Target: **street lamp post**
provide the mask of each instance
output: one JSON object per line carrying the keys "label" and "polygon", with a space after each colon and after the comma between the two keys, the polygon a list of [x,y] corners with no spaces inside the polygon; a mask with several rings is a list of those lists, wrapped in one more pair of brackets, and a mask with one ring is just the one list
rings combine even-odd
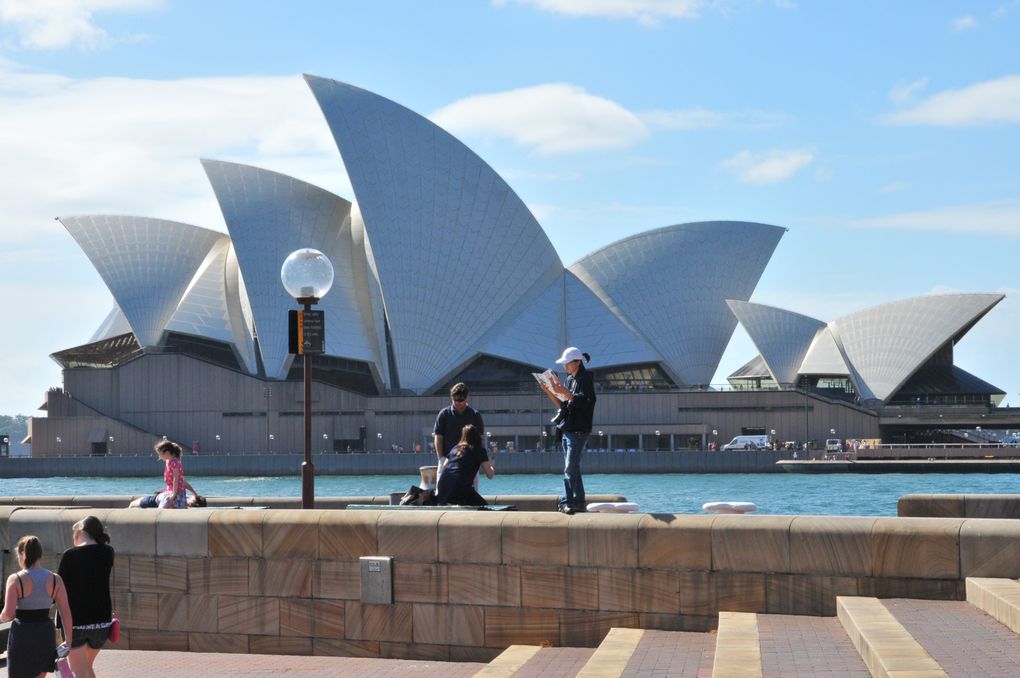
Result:
{"label": "street lamp post", "polygon": [[379,451],[382,452],[382,441],[383,435],[381,432],[377,432],[376,436],[378,441]]}
{"label": "street lamp post", "polygon": [[716,429],[712,429],[713,443],[714,443],[712,447],[714,448],[713,451],[718,451],[718,446],[717,442],[718,430]]}
{"label": "street lamp post", "polygon": [[315,314],[310,307],[316,303],[331,289],[334,277],[333,266],[327,257],[317,250],[305,248],[295,251],[288,256],[281,267],[281,280],[285,289],[303,307],[303,311],[292,313],[292,336],[295,340],[290,352],[301,354],[303,367],[304,405],[304,460],[301,466],[302,492],[302,509],[314,509],[314,467],[311,457],[311,355],[324,353],[324,319],[321,313]]}
{"label": "street lamp post", "polygon": [[599,430],[598,435],[599,435],[600,443],[600,448],[601,450],[605,450],[605,444],[603,438],[604,434],[602,430]]}
{"label": "street lamp post", "polygon": [[771,445],[775,450],[777,447],[776,442],[776,430],[771,428],[770,433],[770,441]]}
{"label": "street lamp post", "polygon": [[661,434],[660,430],[656,430],[655,432],[656,440],[656,449],[657,453],[660,449],[661,445]]}
{"label": "street lamp post", "polygon": [[108,454],[112,455],[113,453],[114,441],[115,439],[113,435],[109,435],[111,436],[108,436],[109,446]]}

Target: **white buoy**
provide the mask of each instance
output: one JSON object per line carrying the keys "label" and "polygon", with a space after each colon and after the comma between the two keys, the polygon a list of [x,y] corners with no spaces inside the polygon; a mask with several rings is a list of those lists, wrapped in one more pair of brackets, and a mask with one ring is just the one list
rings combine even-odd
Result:
{"label": "white buoy", "polygon": [[717,502],[710,502],[703,504],[703,510],[713,512],[717,514],[741,514],[756,511],[757,507],[753,502],[733,501],[719,501]]}
{"label": "white buoy", "polygon": [[637,503],[631,502],[596,502],[587,504],[587,512],[623,513],[636,512],[639,508]]}

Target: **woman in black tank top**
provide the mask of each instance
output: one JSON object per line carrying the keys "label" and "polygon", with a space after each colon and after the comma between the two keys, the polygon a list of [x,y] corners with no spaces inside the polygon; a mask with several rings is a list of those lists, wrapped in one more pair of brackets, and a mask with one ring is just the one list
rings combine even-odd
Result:
{"label": "woman in black tank top", "polygon": [[[71,620],[71,614],[63,581],[58,575],[38,566],[42,553],[42,545],[36,536],[25,536],[19,540],[16,547],[17,557],[22,570],[7,578],[3,610],[0,614],[0,622],[12,621],[8,639],[8,661],[7,670],[9,678],[42,678],[46,673],[55,671],[56,652],[54,647],[55,627],[49,616],[50,608],[56,603],[62,619]],[[64,640],[66,645],[69,639],[66,634]]]}

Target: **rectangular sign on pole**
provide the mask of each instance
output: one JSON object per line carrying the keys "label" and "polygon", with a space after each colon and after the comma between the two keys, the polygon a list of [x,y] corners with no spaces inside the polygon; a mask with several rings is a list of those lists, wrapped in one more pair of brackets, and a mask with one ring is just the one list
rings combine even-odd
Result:
{"label": "rectangular sign on pole", "polygon": [[324,353],[325,338],[324,334],[324,311],[307,311],[289,310],[288,325],[289,352],[296,355],[307,354],[320,354]]}

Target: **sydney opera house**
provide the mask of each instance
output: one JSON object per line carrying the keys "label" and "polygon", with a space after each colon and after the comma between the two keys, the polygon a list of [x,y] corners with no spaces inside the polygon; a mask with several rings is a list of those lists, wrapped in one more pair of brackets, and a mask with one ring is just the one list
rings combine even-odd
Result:
{"label": "sydney opera house", "polygon": [[[882,418],[891,408],[937,404],[990,409],[1003,392],[953,364],[953,346],[1003,298],[992,294],[928,296],[877,306],[829,322],[749,301],[786,229],[769,224],[725,221],[678,224],[641,232],[565,264],[534,216],[504,180],[468,147],[425,118],[379,95],[337,81],[308,76],[306,80],[334,137],[353,188],[351,200],[276,172],[228,162],[202,160],[228,232],[145,216],[82,215],[59,219],[109,287],[114,306],[88,342],[52,354],[63,370],[63,385],[47,393],[45,415],[30,422],[34,456],[145,450],[163,435],[206,452],[287,452],[300,450],[303,427],[302,357],[288,354],[287,311],[297,306],[280,282],[280,266],[290,252],[307,246],[324,252],[333,263],[336,282],[317,307],[325,312],[325,355],[313,357],[313,430],[324,452],[427,446],[434,416],[453,383],[466,381],[495,441],[522,449],[547,446],[551,411],[529,373],[550,367],[565,345],[589,351],[600,394],[595,448],[693,448],[737,434],[769,431],[786,440],[824,439],[835,428],[847,438],[889,435]],[[721,387],[710,382],[739,322],[760,352]]]}

